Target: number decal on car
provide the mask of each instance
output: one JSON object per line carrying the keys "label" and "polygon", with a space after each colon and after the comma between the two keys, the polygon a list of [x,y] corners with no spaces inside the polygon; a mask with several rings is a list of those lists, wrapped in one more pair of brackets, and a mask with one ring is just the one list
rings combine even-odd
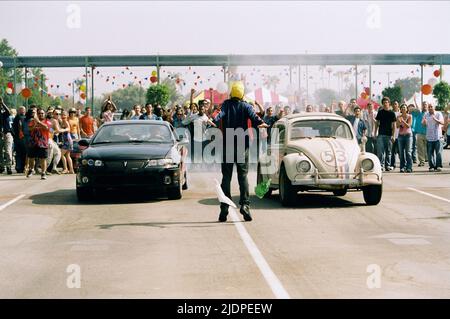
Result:
{"label": "number decal on car", "polygon": [[337,164],[337,166],[341,166],[346,164],[347,162],[347,155],[345,151],[343,150],[336,150],[336,160],[332,150],[326,150],[328,151],[324,151],[321,153],[321,157],[322,161],[326,163],[327,165],[334,166]]}

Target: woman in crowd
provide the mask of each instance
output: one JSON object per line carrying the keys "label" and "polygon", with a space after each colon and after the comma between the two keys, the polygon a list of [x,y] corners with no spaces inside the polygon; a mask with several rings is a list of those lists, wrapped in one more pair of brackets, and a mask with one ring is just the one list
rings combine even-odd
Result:
{"label": "woman in crowd", "polygon": [[408,173],[412,172],[412,132],[411,128],[412,122],[412,115],[408,113],[408,109],[406,104],[402,104],[400,108],[400,113],[397,117],[397,128],[399,129],[398,138],[398,143],[400,162],[400,173],[408,172]]}
{"label": "woman in crowd", "polygon": [[73,140],[77,140],[79,139],[81,135],[80,132],[80,128],[79,119],[76,115],[77,113],[76,109],[73,108],[69,110],[69,115],[68,122],[70,126],[70,132],[72,139]]}
{"label": "woman in crowd", "polygon": [[61,112],[61,123],[60,128],[59,135],[62,144],[61,147],[63,167],[63,174],[74,174],[73,165],[72,158],[71,160],[70,154],[73,149],[73,143],[72,136],[70,132],[70,126],[68,116],[66,111]]}

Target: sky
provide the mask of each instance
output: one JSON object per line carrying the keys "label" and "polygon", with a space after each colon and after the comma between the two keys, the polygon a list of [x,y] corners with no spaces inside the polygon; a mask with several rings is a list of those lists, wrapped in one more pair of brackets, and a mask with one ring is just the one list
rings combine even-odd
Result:
{"label": "sky", "polygon": [[[369,2],[349,1],[168,1],[68,1],[0,1],[0,38],[6,38],[21,55],[94,55],[187,54],[261,54],[340,53],[450,53],[450,42],[444,39],[450,32],[450,1],[373,1]],[[82,74],[83,70],[65,69],[48,69],[49,82],[65,83]],[[380,67],[374,71],[374,77],[380,76],[380,81],[387,81],[387,71],[392,72],[391,78],[408,74],[416,68],[411,66],[392,69]],[[221,71],[217,69],[200,68],[196,74],[201,74],[205,86],[214,86],[222,79],[211,75]],[[136,68],[133,76],[129,79],[123,78],[124,83],[131,81],[137,75],[141,78],[148,77],[152,69]],[[111,84],[102,80],[97,84],[96,94],[111,90]],[[103,76],[120,74],[123,69],[112,68],[102,71]],[[180,70],[190,85],[196,78],[186,70]],[[285,66],[272,71],[275,75],[285,74]],[[252,81],[259,86],[261,81],[256,77]],[[287,86],[288,80],[283,76],[282,85]],[[328,80],[317,80],[319,87]],[[337,86],[337,82],[333,80],[331,85]],[[116,86],[122,84],[118,80]]]}

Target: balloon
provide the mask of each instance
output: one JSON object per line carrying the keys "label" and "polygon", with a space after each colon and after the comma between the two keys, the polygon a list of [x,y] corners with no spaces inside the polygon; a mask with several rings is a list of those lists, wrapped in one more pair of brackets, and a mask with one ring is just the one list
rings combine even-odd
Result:
{"label": "balloon", "polygon": [[6,88],[6,93],[9,94],[9,95],[13,93],[13,92],[12,88],[8,88],[10,87]]}
{"label": "balloon", "polygon": [[27,99],[28,98],[32,96],[32,91],[28,88],[24,88],[23,90],[22,88],[21,94],[23,97]]}
{"label": "balloon", "polygon": [[8,82],[7,85],[7,87],[13,89],[13,83],[12,82]]}
{"label": "balloon", "polygon": [[4,67],[3,66],[3,62],[1,60],[0,62],[0,68]]}
{"label": "balloon", "polygon": [[438,80],[435,78],[430,78],[427,83],[432,86],[435,86],[433,85],[437,84]]}
{"label": "balloon", "polygon": [[439,77],[441,73],[439,69],[438,69],[434,71],[433,74],[435,77]]}
{"label": "balloon", "polygon": [[228,91],[228,87],[227,83],[223,82],[219,82],[221,83],[218,83],[217,87],[217,91],[222,94],[229,92]]}
{"label": "balloon", "polygon": [[366,92],[362,92],[360,96],[361,96],[362,99],[366,99],[368,96]]}
{"label": "balloon", "polygon": [[366,94],[370,96],[370,88],[369,87],[365,87],[364,90]]}
{"label": "balloon", "polygon": [[86,99],[86,95],[83,91],[80,95],[81,99]]}
{"label": "balloon", "polygon": [[124,89],[126,86],[125,84],[122,85]]}
{"label": "balloon", "polygon": [[430,84],[426,84],[422,86],[421,90],[424,95],[429,95],[432,91],[432,86]]}
{"label": "balloon", "polygon": [[81,86],[80,84],[80,91],[85,92],[86,92],[86,87],[83,83]]}
{"label": "balloon", "polygon": [[150,76],[150,82],[153,83],[157,82],[157,77],[156,76],[152,76],[151,78]]}
{"label": "balloon", "polygon": [[152,71],[151,75],[152,77],[156,77],[157,75],[157,71]]}

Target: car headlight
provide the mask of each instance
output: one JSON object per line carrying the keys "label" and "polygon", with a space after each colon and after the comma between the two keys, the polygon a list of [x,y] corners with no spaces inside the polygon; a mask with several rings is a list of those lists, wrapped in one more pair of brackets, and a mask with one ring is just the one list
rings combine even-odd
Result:
{"label": "car headlight", "polygon": [[97,167],[103,166],[103,162],[100,160],[95,160],[94,165]]}
{"label": "car headlight", "polygon": [[172,159],[159,159],[158,162],[158,166],[162,166],[169,165],[173,163]]}
{"label": "car headlight", "polygon": [[310,162],[306,160],[303,160],[297,163],[297,171],[305,173],[311,170],[311,166]]}
{"label": "car headlight", "polygon": [[81,164],[85,166],[88,165],[88,160],[87,159],[83,159],[81,162]]}
{"label": "car headlight", "polygon": [[87,160],[88,167],[89,166],[94,166],[95,161],[92,159],[91,159]]}
{"label": "car headlight", "polygon": [[159,159],[157,160],[148,160],[146,165],[144,166],[147,167],[166,166],[173,164],[173,160],[171,159]]}
{"label": "car headlight", "polygon": [[374,166],[374,162],[370,159],[364,159],[361,164],[361,168],[362,167],[364,171],[369,171],[373,170]]}

